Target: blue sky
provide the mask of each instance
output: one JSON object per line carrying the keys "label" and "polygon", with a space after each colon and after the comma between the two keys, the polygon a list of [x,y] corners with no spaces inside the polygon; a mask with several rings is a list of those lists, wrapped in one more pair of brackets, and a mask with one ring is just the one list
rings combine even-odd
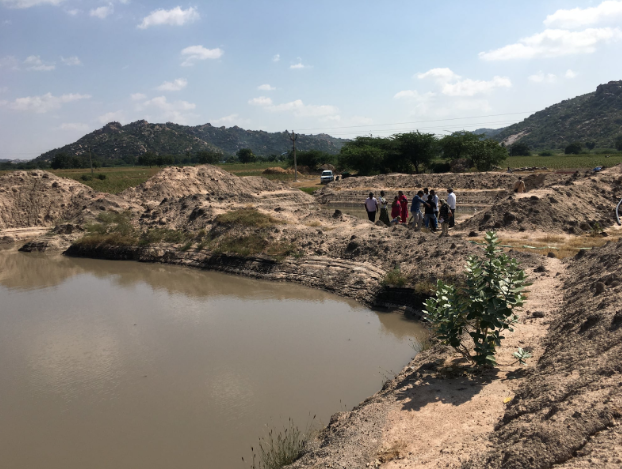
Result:
{"label": "blue sky", "polygon": [[556,102],[595,90],[598,84],[622,79],[622,1],[521,0],[515,1],[446,0],[437,2],[340,0],[336,1],[220,1],[181,3],[173,1],[103,0],[0,0],[0,158],[28,159],[74,140],[112,120],[128,123],[139,119],[194,125],[207,123],[273,131],[292,129],[305,133],[326,133],[347,138],[365,134],[385,135],[418,129],[441,134],[455,130],[506,126]]}

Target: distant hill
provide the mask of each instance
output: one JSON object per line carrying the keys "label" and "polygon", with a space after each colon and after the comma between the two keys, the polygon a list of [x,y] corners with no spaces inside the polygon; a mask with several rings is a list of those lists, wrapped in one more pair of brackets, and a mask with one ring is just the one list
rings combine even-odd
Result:
{"label": "distant hill", "polygon": [[503,128],[499,129],[481,128],[480,129],[476,129],[473,133],[478,134],[483,134],[488,138],[493,138],[497,135],[503,130],[505,130]]}
{"label": "distant hill", "polygon": [[[246,130],[236,126],[228,128],[224,127],[215,127],[210,124],[195,126],[185,126],[172,123],[154,124],[141,120],[123,126],[117,122],[110,122],[102,128],[88,134],[71,144],[44,153],[35,159],[49,161],[58,153],[80,156],[88,155],[89,148],[100,159],[122,159],[126,157],[136,157],[148,151],[157,154],[181,155],[205,150],[218,152],[224,154],[235,154],[240,148],[251,148],[256,155],[280,154],[291,149],[291,142],[286,132],[274,133]],[[297,141],[297,148],[301,150],[319,150],[336,154],[347,140],[332,137],[326,134],[308,135],[301,134]]]}
{"label": "distant hill", "polygon": [[492,137],[508,145],[520,141],[537,150],[563,148],[570,143],[593,141],[600,148],[614,148],[615,137],[622,134],[622,81],[612,81],[606,84],[599,85],[594,92],[566,100],[535,113],[519,123],[500,129],[500,132]]}

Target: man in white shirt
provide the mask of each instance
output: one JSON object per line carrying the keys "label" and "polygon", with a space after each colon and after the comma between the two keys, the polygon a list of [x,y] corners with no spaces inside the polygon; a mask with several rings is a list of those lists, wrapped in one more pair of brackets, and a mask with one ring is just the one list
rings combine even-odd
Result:
{"label": "man in white shirt", "polygon": [[447,190],[448,194],[447,199],[447,203],[450,209],[451,215],[449,221],[449,226],[450,228],[454,227],[455,221],[456,200],[456,196],[452,188],[448,188]]}
{"label": "man in white shirt", "polygon": [[375,223],[376,214],[378,210],[378,204],[377,200],[374,196],[374,194],[370,192],[368,198],[366,199],[364,204],[368,215],[369,220],[374,223]]}

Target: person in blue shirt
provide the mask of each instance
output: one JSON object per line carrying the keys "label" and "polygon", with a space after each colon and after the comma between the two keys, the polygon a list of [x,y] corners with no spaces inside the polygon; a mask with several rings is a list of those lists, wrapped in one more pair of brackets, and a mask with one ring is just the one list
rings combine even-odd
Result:
{"label": "person in blue shirt", "polygon": [[424,192],[420,190],[412,199],[411,211],[413,218],[412,226],[415,231],[419,231],[421,227],[423,220],[423,215],[421,212],[421,206],[424,202],[422,198]]}

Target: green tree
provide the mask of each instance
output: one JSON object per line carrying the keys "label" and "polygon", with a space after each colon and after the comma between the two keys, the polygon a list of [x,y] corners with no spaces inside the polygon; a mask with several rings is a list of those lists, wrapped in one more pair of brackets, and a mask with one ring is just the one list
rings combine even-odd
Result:
{"label": "green tree", "polygon": [[256,160],[256,156],[255,156],[250,148],[243,148],[239,150],[238,150],[236,154],[236,155],[241,163],[248,163],[255,162]]}
{"label": "green tree", "polygon": [[220,154],[215,152],[209,151],[202,151],[197,153],[194,159],[197,163],[202,164],[215,164],[220,162],[221,156]]}
{"label": "green tree", "polygon": [[622,135],[621,135],[617,137],[615,141],[615,148],[620,151],[622,151]]}
{"label": "green tree", "polygon": [[155,163],[155,155],[150,152],[146,152],[144,153],[138,157],[138,165],[143,166],[147,166],[152,167]]}
{"label": "green tree", "polygon": [[596,146],[596,142],[590,141],[591,142],[586,142],[585,145],[589,150],[593,150]]}
{"label": "green tree", "polygon": [[530,156],[531,154],[530,147],[525,143],[518,142],[510,146],[509,153],[510,156]]}
{"label": "green tree", "polygon": [[[336,160],[336,156],[328,153],[317,150],[307,150],[305,151],[297,151],[296,159],[299,166],[307,166],[312,169],[316,169],[323,164],[334,164]],[[292,151],[288,156],[288,163],[291,167],[294,164]]]}
{"label": "green tree", "polygon": [[470,144],[483,140],[484,136],[483,134],[475,134],[474,132],[464,131],[455,132],[440,139],[439,144],[444,159],[455,160],[467,157],[466,153]]}
{"label": "green tree", "polygon": [[575,142],[566,146],[564,150],[564,153],[568,155],[569,154],[580,154],[583,148],[582,144],[579,142]]}
{"label": "green tree", "polygon": [[506,159],[508,155],[507,150],[496,141],[492,139],[485,139],[487,140],[472,141],[467,144],[465,150],[465,154],[469,160],[471,160],[475,166],[479,171],[490,171],[493,167],[498,165]]}
{"label": "green tree", "polygon": [[[470,256],[467,262],[466,272],[466,286],[462,289],[446,284],[441,279],[437,283],[436,297],[426,301],[424,313],[443,344],[448,345],[479,366],[496,364],[495,353],[503,338],[502,334],[504,330],[513,331],[512,325],[517,322],[516,310],[523,305],[525,299],[522,292],[528,285],[524,271],[520,269],[517,260],[510,258],[498,248],[499,240],[495,232],[487,232],[485,239],[486,245],[484,257]],[[468,336],[473,343],[475,355],[471,355]]]}
{"label": "green tree", "polygon": [[415,132],[397,134],[393,136],[393,147],[394,151],[387,162],[392,165],[391,169],[403,172],[409,172],[410,166],[414,167],[416,173],[419,173],[423,166],[429,166],[434,158],[438,153],[438,140],[434,134]]}
{"label": "green tree", "polygon": [[376,174],[382,171],[387,154],[385,150],[371,145],[358,146],[345,144],[341,151],[339,157],[339,166],[343,169],[356,170],[359,175],[365,175]]}

